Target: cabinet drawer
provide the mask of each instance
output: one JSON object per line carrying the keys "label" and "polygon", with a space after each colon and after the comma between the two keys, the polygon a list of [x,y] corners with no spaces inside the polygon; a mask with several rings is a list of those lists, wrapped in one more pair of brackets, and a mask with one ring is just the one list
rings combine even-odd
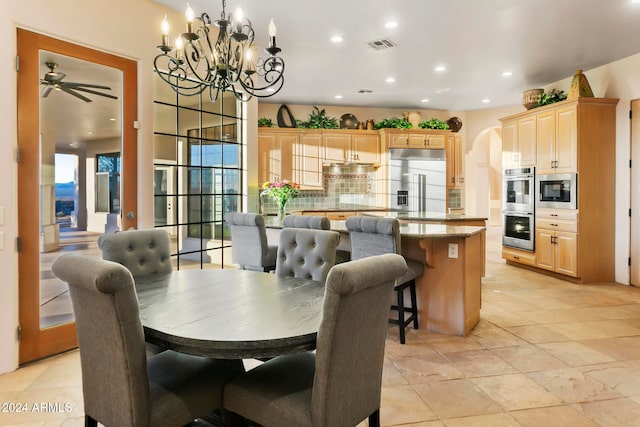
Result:
{"label": "cabinet drawer", "polygon": [[330,220],[346,220],[347,218],[355,215],[355,211],[348,211],[344,212],[326,212],[326,217]]}
{"label": "cabinet drawer", "polygon": [[570,221],[554,219],[542,218],[536,218],[536,228],[543,228],[548,230],[552,230],[572,232],[577,232],[577,221]]}
{"label": "cabinet drawer", "polygon": [[578,210],[570,209],[559,209],[541,208],[537,208],[536,211],[536,218],[546,218],[564,220],[574,221],[578,220]]}
{"label": "cabinet drawer", "polygon": [[536,258],[534,253],[522,251],[505,247],[503,247],[502,254],[502,258],[506,260],[528,265],[536,266]]}

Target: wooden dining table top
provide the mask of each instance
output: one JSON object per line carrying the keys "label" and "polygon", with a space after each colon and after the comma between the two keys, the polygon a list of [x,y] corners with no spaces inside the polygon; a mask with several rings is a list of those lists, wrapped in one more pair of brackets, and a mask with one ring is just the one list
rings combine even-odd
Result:
{"label": "wooden dining table top", "polygon": [[181,270],[166,274],[153,275],[136,279],[136,290],[138,295],[140,315],[146,340],[173,350],[196,355],[226,359],[237,359],[270,357],[315,349],[317,332],[321,321],[324,292],[324,284],[313,280],[284,277],[279,277],[274,274],[242,270],[225,269],[219,270],[208,269],[204,270]]}

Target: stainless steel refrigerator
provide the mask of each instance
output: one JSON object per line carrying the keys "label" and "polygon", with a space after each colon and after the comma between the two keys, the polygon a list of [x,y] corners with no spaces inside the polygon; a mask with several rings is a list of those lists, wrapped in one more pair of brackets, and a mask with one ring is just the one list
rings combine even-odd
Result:
{"label": "stainless steel refrigerator", "polygon": [[389,189],[389,208],[404,211],[424,211],[446,213],[446,155],[445,150],[419,149],[389,149],[390,158]]}

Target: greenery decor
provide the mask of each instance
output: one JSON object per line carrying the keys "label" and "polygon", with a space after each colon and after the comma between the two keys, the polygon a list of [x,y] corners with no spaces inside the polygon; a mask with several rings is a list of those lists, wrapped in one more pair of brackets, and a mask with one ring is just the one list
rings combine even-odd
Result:
{"label": "greenery decor", "polygon": [[320,110],[317,106],[313,106],[314,110],[310,113],[308,121],[304,122],[297,119],[297,127],[300,128],[323,129],[334,129],[339,128],[339,124],[337,119],[333,117],[328,116],[325,109]]}
{"label": "greenery decor", "polygon": [[553,89],[548,92],[544,93],[538,96],[537,102],[538,106],[549,105],[561,101],[565,100],[567,98],[567,94],[565,94],[563,90],[559,90]]}
{"label": "greenery decor", "polygon": [[281,180],[283,181],[265,182],[262,187],[264,191],[261,194],[261,196],[266,195],[272,198],[278,207],[278,215],[280,218],[284,218],[286,205],[292,199],[298,197],[300,185],[297,183],[286,180]]}
{"label": "greenery decor", "polygon": [[259,118],[258,121],[258,127],[273,127],[273,123],[271,119],[269,118]]}
{"label": "greenery decor", "polygon": [[419,123],[418,126],[421,129],[440,129],[444,130],[449,129],[449,126],[447,122],[440,120],[436,118],[432,118],[429,120],[424,120]]}
{"label": "greenery decor", "polygon": [[412,125],[407,119],[403,118],[393,118],[389,119],[383,119],[375,123],[374,129],[378,130],[384,128],[412,129]]}

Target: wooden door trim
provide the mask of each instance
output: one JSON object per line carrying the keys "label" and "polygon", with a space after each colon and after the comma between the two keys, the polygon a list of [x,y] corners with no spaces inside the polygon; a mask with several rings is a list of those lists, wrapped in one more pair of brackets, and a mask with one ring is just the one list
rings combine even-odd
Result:
{"label": "wooden door trim", "polygon": [[[133,125],[137,117],[137,65],[135,61],[17,28],[17,51],[19,58],[19,72],[17,80],[17,132],[20,161],[18,165],[18,187],[19,191],[18,204],[18,233],[21,243],[19,255],[19,318],[22,334],[19,350],[19,363],[23,363],[67,350],[77,346],[75,322],[41,330],[40,323],[39,302],[40,285],[39,246],[40,234],[39,209],[32,209],[39,193],[39,167],[39,85],[39,51],[44,50],[88,61],[122,70],[123,78],[122,180],[122,212],[137,211],[137,133]],[[122,223],[124,228],[137,227],[137,217],[129,221],[124,214]]]}

